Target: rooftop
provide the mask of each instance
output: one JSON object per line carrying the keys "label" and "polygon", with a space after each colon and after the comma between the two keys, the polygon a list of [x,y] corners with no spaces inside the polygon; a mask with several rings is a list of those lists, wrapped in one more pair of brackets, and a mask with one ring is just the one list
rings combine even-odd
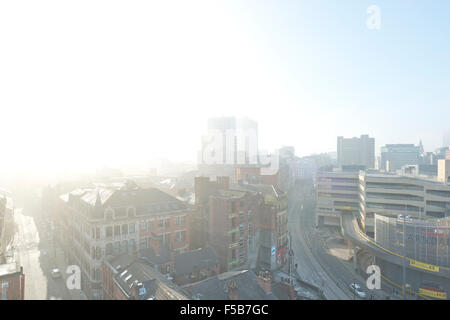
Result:
{"label": "rooftop", "polygon": [[103,207],[127,207],[131,205],[137,207],[137,215],[172,211],[185,210],[186,206],[183,202],[172,196],[156,188],[148,188],[144,189],[138,187],[130,189],[126,189],[113,187],[105,187],[97,186],[97,187],[77,189],[59,197],[65,202],[69,202],[70,198],[73,197],[93,207],[99,205]]}
{"label": "rooftop", "polygon": [[20,268],[17,264],[16,262],[11,262],[13,263],[0,264],[0,277],[6,276],[12,274],[20,272]]}
{"label": "rooftop", "polygon": [[205,300],[228,300],[227,290],[229,282],[233,281],[236,283],[238,291],[238,300],[275,300],[278,298],[272,293],[267,294],[259,284],[257,275],[253,272],[248,270],[243,270],[241,271],[230,271],[208,279],[192,284],[183,286],[193,295],[194,299]]}
{"label": "rooftop", "polygon": [[135,295],[141,300],[148,300],[152,299],[161,300],[188,300],[187,293],[184,292],[183,289],[170,281],[163,275],[145,262],[135,259],[129,255],[123,255],[107,259],[110,264],[117,272],[113,279],[113,280],[125,295],[129,298]]}
{"label": "rooftop", "polygon": [[175,256],[174,261],[175,271],[177,275],[182,275],[191,274],[197,268],[201,269],[209,267],[219,263],[218,259],[214,252],[211,248],[201,248],[199,249],[179,254]]}

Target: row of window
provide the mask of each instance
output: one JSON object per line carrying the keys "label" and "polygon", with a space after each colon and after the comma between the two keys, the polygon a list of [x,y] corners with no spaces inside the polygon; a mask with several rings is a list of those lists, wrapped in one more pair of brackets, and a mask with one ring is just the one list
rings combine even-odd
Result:
{"label": "row of window", "polygon": [[111,226],[107,226],[105,229],[106,233],[106,237],[109,238],[114,236],[115,237],[122,235],[135,234],[135,223],[129,223],[131,224],[126,224]]}
{"label": "row of window", "polygon": [[115,255],[125,253],[132,252],[136,250],[136,246],[134,238],[129,240],[117,241],[113,243],[108,243],[106,244],[105,253],[107,255]]}

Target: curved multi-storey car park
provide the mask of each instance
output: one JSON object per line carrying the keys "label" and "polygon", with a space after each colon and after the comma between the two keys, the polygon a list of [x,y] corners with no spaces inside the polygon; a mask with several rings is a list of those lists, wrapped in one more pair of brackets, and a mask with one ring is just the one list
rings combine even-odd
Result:
{"label": "curved multi-storey car park", "polygon": [[403,269],[405,269],[405,285],[411,293],[423,298],[447,299],[450,288],[450,191],[449,175],[450,160],[443,160],[439,165],[439,176],[435,179],[415,176],[386,174],[362,171],[355,172],[337,171],[319,173],[317,180],[317,195],[316,224],[340,226],[345,237],[355,245],[373,254],[385,280],[396,286],[403,288]]}

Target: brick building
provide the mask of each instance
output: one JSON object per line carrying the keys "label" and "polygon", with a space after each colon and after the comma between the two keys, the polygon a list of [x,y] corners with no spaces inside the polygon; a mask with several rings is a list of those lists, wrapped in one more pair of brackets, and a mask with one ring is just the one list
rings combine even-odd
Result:
{"label": "brick building", "polygon": [[273,270],[278,268],[286,263],[288,251],[287,204],[287,197],[286,193],[272,185],[242,185],[234,187],[243,190],[249,190],[262,194],[264,199],[261,203],[255,216],[255,228],[254,245],[250,247],[252,253],[254,253],[255,267],[260,270]]}
{"label": "brick building", "polygon": [[201,241],[192,242],[201,248],[208,246],[213,249],[220,263],[220,271],[225,272],[232,269],[245,266],[248,262],[248,248],[254,243],[255,228],[255,217],[263,200],[262,195],[250,190],[237,190],[230,186],[229,177],[217,177],[217,181],[212,181],[208,178],[202,177],[198,177],[195,181],[196,219],[200,223],[192,225],[192,234],[197,236]]}
{"label": "brick building", "polygon": [[0,265],[0,300],[24,300],[25,288],[25,276],[23,272],[23,268],[18,266],[16,263],[8,263]]}
{"label": "brick building", "polygon": [[189,250],[189,218],[191,211],[179,200],[155,188],[140,188],[134,183],[129,181],[120,185],[108,186],[99,186],[78,189],[61,196],[61,205],[58,214],[60,223],[58,227],[59,233],[64,239],[64,248],[69,257],[69,262],[79,265],[82,271],[82,290],[92,299],[99,299],[101,295],[101,263],[106,256],[127,253],[132,253],[142,249],[152,248],[156,254],[160,253],[163,247],[167,247],[171,254],[180,253]]}

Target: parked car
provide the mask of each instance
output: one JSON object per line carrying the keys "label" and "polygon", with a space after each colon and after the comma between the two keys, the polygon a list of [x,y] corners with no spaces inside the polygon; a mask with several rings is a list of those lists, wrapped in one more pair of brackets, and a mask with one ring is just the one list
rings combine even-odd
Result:
{"label": "parked car", "polygon": [[53,270],[52,268],[51,274],[54,279],[57,279],[62,277],[60,270],[58,268],[54,268]]}
{"label": "parked car", "polygon": [[367,296],[365,292],[362,289],[357,283],[352,283],[350,286],[351,290],[359,297],[365,299]]}

